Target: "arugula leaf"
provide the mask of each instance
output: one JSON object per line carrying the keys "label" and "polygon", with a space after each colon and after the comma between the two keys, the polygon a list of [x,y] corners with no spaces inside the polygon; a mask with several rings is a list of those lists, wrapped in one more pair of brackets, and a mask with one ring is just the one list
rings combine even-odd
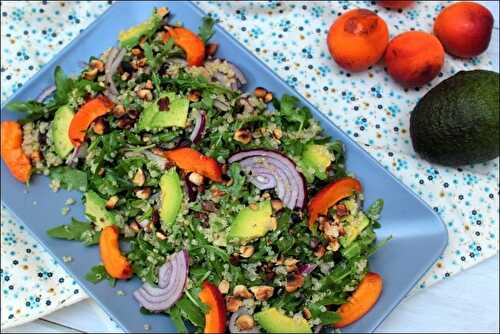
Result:
{"label": "arugula leaf", "polygon": [[154,57],[152,49],[149,43],[144,43],[143,50],[144,50],[144,54],[147,60],[148,65],[152,68],[153,72],[156,68],[157,62],[156,63],[156,58]]}
{"label": "arugula leaf", "polygon": [[307,121],[311,118],[309,111],[306,107],[299,108],[298,105],[299,101],[297,97],[288,95],[283,95],[281,100],[279,104],[280,109],[279,110],[281,116],[285,118],[289,122],[301,124],[298,129],[300,131],[305,126]]}
{"label": "arugula leaf", "polygon": [[60,239],[71,240],[76,240],[81,241],[87,246],[94,245],[98,243],[99,237],[99,232],[95,231],[93,227],[90,223],[86,222],[79,221],[73,217],[70,224],[61,225],[47,230],[47,234],[51,237]]}
{"label": "arugula leaf", "polygon": [[59,105],[64,104],[68,102],[71,91],[74,87],[74,83],[72,79],[66,76],[64,72],[60,66],[55,67],[54,77],[55,85],[56,86],[55,99]]}
{"label": "arugula leaf", "polygon": [[178,332],[179,333],[186,333],[188,332],[182,316],[182,310],[177,304],[171,308],[168,312],[168,313]]}
{"label": "arugula leaf", "polygon": [[110,284],[113,288],[116,284],[116,279],[112,278],[106,271],[103,265],[99,264],[91,268],[89,272],[85,275],[85,279],[95,284],[99,283],[100,282],[105,279],[109,281]]}
{"label": "arugula leaf", "polygon": [[383,199],[377,199],[368,209],[366,212],[366,214],[371,220],[378,221],[379,217],[380,219],[380,214],[383,208],[384,204],[384,203]]}
{"label": "arugula leaf", "polygon": [[62,188],[69,190],[74,190],[85,191],[87,188],[87,175],[85,172],[66,166],[52,168],[49,177],[53,180],[58,180]]}
{"label": "arugula leaf", "polygon": [[204,319],[204,314],[202,310],[185,295],[178,301],[177,300],[176,306],[178,306],[182,312],[183,316],[189,320],[190,322],[199,327],[203,327],[205,322]]}
{"label": "arugula leaf", "polygon": [[235,95],[239,93],[221,85],[209,82],[208,79],[200,75],[194,76],[185,72],[182,72],[175,78],[166,77],[162,78],[162,83],[172,85],[177,88],[181,90],[189,90],[187,89],[203,91],[207,90],[213,93],[218,94],[224,94]]}
{"label": "arugula leaf", "polygon": [[209,16],[205,16],[202,20],[202,24],[199,28],[199,32],[198,34],[205,44],[207,43],[209,39],[213,36],[215,32],[213,28],[217,21],[213,19],[213,18]]}
{"label": "arugula leaf", "polygon": [[20,101],[12,101],[7,104],[5,108],[15,112],[21,112],[27,115],[23,120],[24,123],[28,121],[35,121],[41,118],[48,116],[48,114],[45,109],[43,104],[33,100],[31,101],[22,102]]}

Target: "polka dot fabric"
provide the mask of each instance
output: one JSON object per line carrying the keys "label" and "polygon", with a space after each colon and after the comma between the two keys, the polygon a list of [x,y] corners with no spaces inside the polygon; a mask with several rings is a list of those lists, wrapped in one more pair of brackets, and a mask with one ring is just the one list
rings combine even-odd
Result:
{"label": "polka dot fabric", "polygon": [[[343,12],[356,7],[368,8],[375,11],[386,20],[392,37],[410,29],[431,31],[434,18],[446,2],[419,2],[412,8],[402,11],[385,9],[368,1],[302,2],[198,2],[199,7],[221,21],[221,25],[295,89],[305,97],[419,195],[440,214],[448,228],[450,241],[444,254],[417,286],[416,290],[427,287],[485,259],[498,252],[498,159],[487,163],[459,168],[447,168],[431,164],[418,158],[413,151],[408,131],[410,112],[419,98],[434,85],[458,71],[480,68],[491,69],[492,64],[487,55],[465,61],[447,56],[442,73],[428,85],[417,89],[405,90],[394,83],[380,63],[363,73],[352,74],[342,70],[331,60],[325,41],[330,24]],[[109,2],[1,2],[1,63],[2,101],[14,93],[51,58],[109,6]],[[2,209],[2,260],[0,273],[2,296],[1,316],[2,328],[33,319],[84,297],[80,289],[36,242]]]}

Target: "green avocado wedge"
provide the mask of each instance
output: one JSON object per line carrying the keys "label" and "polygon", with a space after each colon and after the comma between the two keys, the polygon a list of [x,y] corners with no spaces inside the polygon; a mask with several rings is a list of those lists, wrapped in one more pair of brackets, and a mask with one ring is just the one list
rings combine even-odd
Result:
{"label": "green avocado wedge", "polygon": [[271,202],[268,200],[258,203],[255,208],[250,206],[241,210],[232,222],[227,238],[230,241],[235,240],[242,244],[247,243],[263,236],[269,231],[273,229],[272,210]]}
{"label": "green avocado wedge", "polygon": [[174,223],[179,212],[181,207],[183,197],[183,193],[179,176],[173,167],[172,169],[163,174],[160,180],[161,197],[160,218],[163,226],[165,227],[173,224]]}
{"label": "green avocado wedge", "polygon": [[294,318],[286,316],[284,313],[275,308],[269,308],[255,314],[255,319],[264,330],[269,333],[312,333],[311,329],[308,323],[304,318],[300,317],[294,317]]}
{"label": "green avocado wedge", "polygon": [[54,148],[57,155],[62,159],[66,158],[73,149],[74,147],[70,139],[68,134],[70,125],[72,120],[74,116],[74,111],[67,105],[59,107],[54,116],[54,119],[51,126],[52,136],[54,144]]}

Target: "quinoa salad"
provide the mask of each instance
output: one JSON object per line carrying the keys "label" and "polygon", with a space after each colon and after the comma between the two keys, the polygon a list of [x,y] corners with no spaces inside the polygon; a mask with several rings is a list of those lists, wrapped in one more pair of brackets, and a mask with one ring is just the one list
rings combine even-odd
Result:
{"label": "quinoa salad", "polygon": [[[377,244],[375,231],[383,204],[380,199],[363,208],[362,184],[345,169],[343,144],[327,136],[318,123],[293,95],[277,96],[262,86],[247,92],[245,75],[231,61],[217,57],[218,44],[210,42],[216,22],[207,15],[200,24],[199,31],[194,32],[171,20],[168,8],[156,8],[146,21],[119,34],[117,45],[88,60],[78,76],[67,76],[59,66],[55,69],[53,86],[46,88],[36,100],[9,102],[7,109],[24,113],[22,121],[2,121],[2,158],[16,180],[27,183],[36,174],[48,175],[52,191],[64,189],[81,191],[87,221],[72,218],[69,224],[54,227],[47,231],[51,237],[81,242],[83,247],[99,247],[101,262],[90,268],[85,278],[96,284],[106,280],[113,286],[117,280],[127,280],[137,276],[144,284],[132,294],[137,302],[137,312],[168,315],[179,332],[230,333],[309,333],[347,326],[362,317],[377,301],[382,291],[382,277],[369,270],[369,258],[385,241]],[[76,199],[68,198],[60,214],[69,215]],[[127,251],[120,249],[119,240],[130,244]]]}

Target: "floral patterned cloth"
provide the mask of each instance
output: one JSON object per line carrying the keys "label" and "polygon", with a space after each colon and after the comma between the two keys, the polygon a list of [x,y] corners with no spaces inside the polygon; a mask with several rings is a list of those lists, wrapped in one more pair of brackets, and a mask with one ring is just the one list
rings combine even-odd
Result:
{"label": "floral patterned cloth", "polygon": [[[222,26],[294,88],[308,99],[334,122],[426,201],[441,215],[449,230],[449,245],[441,258],[420,282],[415,291],[440,281],[498,253],[498,225],[499,203],[498,159],[487,163],[459,168],[448,168],[431,164],[418,158],[413,151],[408,131],[409,115],[416,102],[431,86],[462,69],[493,69],[488,53],[466,61],[447,56],[442,73],[431,84],[419,89],[406,90],[395,84],[380,64],[363,73],[352,74],[344,71],[331,60],[325,42],[326,34],[330,25],[337,16],[353,7],[363,7],[377,11],[387,22],[392,36],[411,29],[431,31],[434,18],[443,6],[443,2],[419,2],[412,8],[402,11],[384,9],[369,1],[300,2],[198,2],[201,8],[220,20]],[[2,53],[1,62],[2,101],[15,92],[52,57],[110,5],[106,2],[1,2]],[[2,328],[33,319],[84,297],[79,287],[31,237],[2,208],[2,261],[0,274],[2,295],[1,318]]]}

